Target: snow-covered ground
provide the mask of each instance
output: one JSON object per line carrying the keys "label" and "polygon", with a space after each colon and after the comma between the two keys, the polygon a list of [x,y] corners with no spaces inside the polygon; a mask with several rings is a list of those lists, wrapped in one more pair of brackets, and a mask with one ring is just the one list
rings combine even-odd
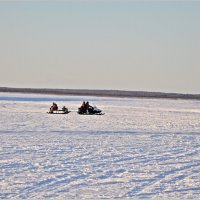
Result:
{"label": "snow-covered ground", "polygon": [[[7,199],[83,199],[112,198],[127,199],[132,198],[147,199],[200,199],[200,101],[188,100],[131,99],[84,97],[69,97],[63,96],[19,94],[0,93],[0,199]],[[78,115],[76,111],[81,104],[83,100],[88,100],[103,110],[107,114],[99,116],[88,116]],[[53,101],[57,102],[59,107],[67,106],[72,112],[67,115],[50,115],[46,113]]]}

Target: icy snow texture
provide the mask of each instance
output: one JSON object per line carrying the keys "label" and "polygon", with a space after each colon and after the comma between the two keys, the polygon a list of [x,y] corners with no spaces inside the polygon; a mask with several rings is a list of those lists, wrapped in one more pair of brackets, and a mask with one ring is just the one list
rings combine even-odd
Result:
{"label": "icy snow texture", "polygon": [[[82,199],[115,198],[126,199],[135,197],[141,199],[145,198],[154,199],[172,198],[185,199],[200,199],[200,101],[180,100],[136,99],[103,98],[91,97],[66,97],[58,96],[7,94],[0,93],[0,199],[43,199],[47,198],[58,199]],[[100,116],[83,116],[76,113],[83,100],[88,100],[103,110],[107,114]],[[47,114],[52,101],[56,101],[59,107],[67,106],[72,112],[67,115],[51,115]]]}

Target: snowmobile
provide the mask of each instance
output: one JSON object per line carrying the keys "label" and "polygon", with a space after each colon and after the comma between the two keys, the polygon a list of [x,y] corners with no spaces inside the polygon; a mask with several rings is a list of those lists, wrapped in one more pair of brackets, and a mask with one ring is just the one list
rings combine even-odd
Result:
{"label": "snowmobile", "polygon": [[83,115],[102,115],[106,114],[101,112],[103,111],[101,110],[95,106],[89,106],[86,110],[82,108],[83,107],[78,108],[78,112],[76,113]]}

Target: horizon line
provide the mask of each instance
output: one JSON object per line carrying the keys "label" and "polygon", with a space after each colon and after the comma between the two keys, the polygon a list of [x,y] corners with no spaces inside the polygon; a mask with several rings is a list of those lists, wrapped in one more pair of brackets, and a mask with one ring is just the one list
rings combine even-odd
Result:
{"label": "horizon line", "polygon": [[37,94],[48,94],[61,95],[84,96],[88,96],[109,97],[130,98],[150,98],[179,99],[187,99],[200,100],[200,94],[191,94],[181,93],[167,92],[137,91],[110,89],[71,89],[51,88],[25,88],[5,87],[0,87],[0,92],[20,93]]}

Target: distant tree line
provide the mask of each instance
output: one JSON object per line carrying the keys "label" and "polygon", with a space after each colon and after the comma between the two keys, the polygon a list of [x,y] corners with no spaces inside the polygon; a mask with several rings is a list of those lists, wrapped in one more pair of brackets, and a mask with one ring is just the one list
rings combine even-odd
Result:
{"label": "distant tree line", "polygon": [[134,98],[158,98],[177,99],[193,99],[200,100],[200,94],[189,94],[171,93],[155,92],[137,91],[133,91],[113,90],[99,90],[79,89],[54,89],[40,88],[42,89],[34,88],[16,88],[4,87],[0,87],[0,92],[20,93],[25,93],[44,94],[67,95],[82,96],[92,96],[109,97],[113,97]]}

